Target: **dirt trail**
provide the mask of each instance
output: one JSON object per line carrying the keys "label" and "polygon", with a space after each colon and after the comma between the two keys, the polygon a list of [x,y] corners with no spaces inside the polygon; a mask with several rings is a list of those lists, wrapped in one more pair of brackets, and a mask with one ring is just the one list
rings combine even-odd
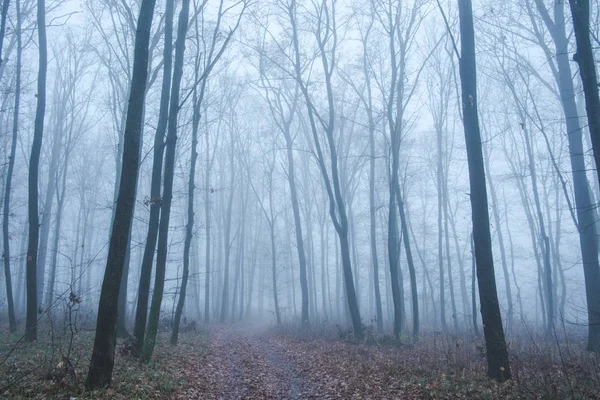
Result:
{"label": "dirt trail", "polygon": [[264,327],[217,326],[210,328],[207,339],[206,358],[192,370],[193,378],[199,385],[189,389],[181,398],[226,399],[300,399],[315,398],[310,391],[308,381],[303,377],[302,372],[295,363],[289,351],[279,338],[269,334]]}

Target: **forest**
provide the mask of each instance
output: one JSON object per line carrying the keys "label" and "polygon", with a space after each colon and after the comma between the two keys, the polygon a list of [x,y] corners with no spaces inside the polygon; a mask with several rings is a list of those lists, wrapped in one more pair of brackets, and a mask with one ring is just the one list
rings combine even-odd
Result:
{"label": "forest", "polygon": [[584,0],[0,0],[0,205],[3,272],[0,276],[0,399],[600,399],[600,86],[595,65],[600,58],[600,3]]}

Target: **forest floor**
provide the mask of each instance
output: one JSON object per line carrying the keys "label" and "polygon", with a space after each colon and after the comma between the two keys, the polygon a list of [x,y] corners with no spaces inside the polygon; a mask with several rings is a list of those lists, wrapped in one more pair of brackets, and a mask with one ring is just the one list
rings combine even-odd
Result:
{"label": "forest floor", "polygon": [[485,378],[486,366],[481,339],[434,336],[426,338],[415,345],[401,344],[389,337],[372,338],[370,342],[356,342],[334,326],[325,331],[306,331],[294,326],[276,330],[244,325],[212,326],[207,335],[206,350],[196,368],[185,370],[186,380],[194,383],[176,394],[174,398],[225,399],[568,399],[600,399],[600,375],[599,358],[573,347],[552,350],[552,345],[546,349],[534,342],[514,343],[516,350],[512,355],[513,380],[500,384]]}
{"label": "forest floor", "polygon": [[512,380],[501,385],[485,378],[486,364],[480,339],[433,335],[423,338],[418,344],[402,344],[387,336],[357,342],[336,327],[305,329],[295,326],[276,329],[266,326],[236,324],[212,326],[206,331],[182,333],[178,347],[168,345],[168,334],[161,334],[152,363],[141,365],[127,353],[127,346],[120,343],[116,361],[112,387],[103,391],[85,392],[84,382],[94,332],[81,332],[74,337],[69,363],[62,361],[71,335],[49,337],[44,335],[34,344],[19,343],[15,348],[18,336],[0,335],[0,399],[73,399],[417,399],[600,399],[600,359],[582,350],[581,345],[573,343],[560,346],[545,346],[533,340],[511,341]]}

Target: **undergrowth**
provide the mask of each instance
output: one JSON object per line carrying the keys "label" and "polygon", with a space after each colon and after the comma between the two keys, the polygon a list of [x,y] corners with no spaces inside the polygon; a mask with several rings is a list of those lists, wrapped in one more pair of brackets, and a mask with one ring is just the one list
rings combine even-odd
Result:
{"label": "undergrowth", "polygon": [[[160,334],[153,359],[147,364],[140,364],[138,360],[127,353],[125,342],[119,338],[111,388],[90,392],[85,390],[85,383],[94,337],[94,331],[78,331],[73,335],[54,332],[50,329],[41,329],[38,334],[38,340],[33,343],[19,342],[20,335],[0,335],[0,399],[37,399],[42,398],[73,399],[149,399],[168,398],[188,384],[181,369],[182,359],[188,360],[190,365],[202,354],[205,334],[192,332],[180,334],[179,346],[174,347],[169,344],[169,333]],[[69,348],[69,360],[63,358]],[[65,366],[67,362],[71,365],[65,373]]]}
{"label": "undergrowth", "polygon": [[[555,338],[548,339],[528,333],[509,337],[508,342],[511,368],[513,379],[500,385],[486,377],[487,363],[483,338],[466,335],[454,335],[437,332],[425,333],[416,340],[407,336],[379,335],[374,332],[372,327],[366,327],[364,339],[359,340],[354,337],[351,331],[335,325],[298,326],[294,323],[273,328],[274,334],[290,339],[297,343],[297,352],[304,353],[309,365],[308,371],[316,370],[314,381],[317,386],[322,381],[334,382],[343,381],[333,392],[340,398],[348,398],[368,394],[373,398],[392,398],[401,394],[405,398],[458,399],[462,398],[495,399],[600,399],[600,356],[585,350],[585,341],[581,339],[573,340],[576,335],[555,333]],[[332,389],[323,385],[321,391]]]}

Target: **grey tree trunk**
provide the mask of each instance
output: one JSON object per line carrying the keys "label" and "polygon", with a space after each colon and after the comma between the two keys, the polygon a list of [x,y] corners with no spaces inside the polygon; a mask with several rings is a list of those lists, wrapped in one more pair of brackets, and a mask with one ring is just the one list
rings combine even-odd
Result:
{"label": "grey tree trunk", "polygon": [[[3,259],[6,284],[7,302],[9,317],[9,328],[11,333],[16,331],[15,307],[14,303],[11,270],[9,226],[11,212],[10,201],[12,182],[16,153],[16,148],[18,137],[20,100],[21,82],[22,49],[21,36],[21,23],[20,0],[15,0],[16,8],[16,26],[15,33],[17,38],[16,80],[11,143],[6,180],[4,202],[3,225]],[[0,44],[0,54],[1,52],[4,33],[6,16],[9,0],[4,0]],[[3,62],[0,55],[0,63]]]}
{"label": "grey tree trunk", "polygon": [[507,348],[499,305],[495,278],[488,208],[486,181],[483,159],[481,138],[477,108],[477,91],[475,41],[471,0],[458,0],[459,10],[461,53],[459,65],[461,81],[463,118],[469,170],[470,189],[475,257],[485,341],[486,345],[489,377],[501,381],[511,378]]}
{"label": "grey tree trunk", "polygon": [[192,142],[191,149],[190,170],[188,184],[188,199],[187,206],[188,220],[186,226],[186,233],[184,241],[183,268],[183,272],[181,286],[175,314],[171,336],[171,345],[177,345],[181,318],[186,295],[189,274],[190,250],[192,242],[194,221],[194,203],[195,181],[195,172],[198,155],[197,149],[198,143],[198,134],[200,118],[200,107],[205,85],[203,85],[199,100],[195,90],[193,96],[194,111],[192,125]]}
{"label": "grey tree trunk", "polygon": [[287,174],[290,191],[295,228],[296,243],[299,263],[299,273],[301,292],[301,319],[303,323],[309,323],[309,299],[307,273],[306,260],[302,227],[297,190],[296,185],[294,160],[293,151],[293,141],[290,132],[291,117],[288,124],[286,120],[282,131],[283,131],[286,142],[286,152],[288,167],[288,172]]}
{"label": "grey tree trunk", "polygon": [[132,221],[138,175],[140,152],[140,140],[148,71],[149,43],[155,4],[155,0],[142,0],[136,33],[133,71],[124,138],[123,164],[115,215],[111,232],[111,238],[105,273],[100,297],[94,345],[86,385],[87,389],[95,389],[110,385],[113,371],[116,340],[116,326],[119,291],[127,247],[127,237]]}
{"label": "grey tree trunk", "polygon": [[586,173],[582,136],[583,134],[579,121],[575,99],[575,93],[568,53],[569,44],[566,34],[564,10],[564,2],[555,2],[554,7],[554,18],[552,19],[542,0],[535,0],[536,5],[553,39],[556,51],[556,61],[548,60],[556,63],[558,71],[556,78],[559,90],[566,125],[575,198],[575,202],[581,251],[582,255],[588,311],[588,350],[600,353],[600,290],[600,266],[598,260],[598,244],[594,218],[594,206],[591,200],[590,190]]}
{"label": "grey tree trunk", "polygon": [[491,198],[494,221],[501,258],[501,264],[502,266],[508,305],[508,313],[507,311],[508,324],[507,331],[514,326],[513,316],[514,312],[512,294],[505,247],[499,209],[500,205],[497,198],[496,189],[490,171],[489,162],[489,155],[484,146],[484,162],[485,172],[488,178]]}
{"label": "grey tree trunk", "polygon": [[168,238],[173,189],[178,122],[178,118],[180,107],[180,91],[183,72],[185,45],[189,21],[189,0],[183,0],[178,22],[178,32],[175,47],[175,54],[173,76],[170,99],[170,107],[165,152],[165,161],[163,194],[159,227],[155,282],[144,343],[140,357],[141,362],[149,362],[152,356],[155,347],[164,288],[168,247]]}
{"label": "grey tree trunk", "polygon": [[152,172],[149,204],[150,212],[148,228],[142,260],[136,308],[136,312],[133,332],[135,339],[133,347],[133,354],[139,358],[144,342],[147,318],[149,297],[152,269],[158,236],[160,213],[162,203],[161,190],[164,148],[165,144],[164,139],[168,123],[173,51],[173,38],[174,0],[167,0],[165,11],[165,34],[163,56],[163,78],[161,90],[161,96],[157,127],[154,139]]}
{"label": "grey tree trunk", "polygon": [[39,234],[38,195],[39,165],[41,152],[46,102],[47,52],[45,17],[45,0],[37,0],[37,14],[39,61],[37,88],[37,103],[32,146],[29,168],[28,185],[28,203],[29,235],[27,255],[27,311],[25,337],[27,341],[35,341],[37,337],[38,283],[38,256]]}
{"label": "grey tree trunk", "polygon": [[233,142],[230,157],[230,165],[229,196],[225,218],[223,243],[224,243],[224,262],[223,285],[221,295],[221,299],[219,319],[220,322],[224,322],[228,319],[229,301],[229,274],[231,250],[231,221],[234,192],[235,174],[233,147]]}
{"label": "grey tree trunk", "polygon": [[[0,20],[1,18],[0,25],[0,66],[3,61],[2,57],[3,55],[2,53],[6,28],[6,22],[9,6],[10,0],[3,0],[1,15]],[[20,11],[17,15],[17,19],[20,18]],[[18,20],[17,24],[21,23]],[[14,1],[20,1],[16,0]],[[19,40],[21,39],[16,39]]]}
{"label": "grey tree trunk", "polygon": [[401,196],[399,187],[397,189],[399,196],[398,206],[401,223],[402,234],[403,238],[409,272],[411,288],[412,317],[413,319],[413,339],[417,341],[419,334],[419,324],[420,318],[419,313],[418,296],[415,265],[413,259],[409,233],[404,202]]}
{"label": "grey tree trunk", "polygon": [[52,147],[50,163],[48,171],[48,179],[45,192],[40,230],[40,238],[38,254],[37,273],[38,299],[42,302],[43,291],[46,279],[46,262],[48,250],[48,246],[54,201],[56,190],[56,178],[63,141],[63,121],[65,118],[65,105],[61,103],[59,92],[61,83],[59,78],[55,83],[54,99],[55,105],[54,109],[55,115],[53,138],[54,141]]}
{"label": "grey tree trunk", "polygon": [[302,78],[302,69],[300,55],[298,33],[298,26],[296,22],[296,4],[293,0],[287,10],[291,23],[294,51],[294,62],[295,77],[303,94],[307,106],[313,145],[316,151],[319,168],[326,187],[330,203],[330,216],[340,239],[340,247],[346,295],[354,333],[359,338],[363,338],[363,328],[354,282],[348,237],[348,220],[346,212],[346,205],[341,190],[337,148],[334,138],[335,125],[335,116],[332,79],[335,63],[335,58],[333,61],[328,58],[325,44],[335,30],[335,9],[320,14],[319,24],[327,27],[323,29],[318,28],[316,38],[318,43],[322,66],[325,77],[325,87],[327,92],[328,106],[328,115],[324,124],[331,168],[330,173],[326,165],[316,121],[315,110],[307,87]]}
{"label": "grey tree trunk", "polygon": [[471,282],[472,304],[472,319],[473,329],[476,337],[479,337],[480,335],[477,318],[477,303],[476,280],[476,265],[473,236],[471,234],[471,240],[472,266]]}
{"label": "grey tree trunk", "polygon": [[447,333],[447,326],[445,306],[445,290],[443,240],[443,191],[442,186],[443,174],[442,151],[442,133],[438,130],[436,137],[437,149],[437,169],[436,173],[437,181],[438,202],[437,209],[438,249],[439,285],[440,285],[439,289],[441,326],[443,331]]}
{"label": "grey tree trunk", "polygon": [[210,187],[210,172],[212,164],[208,155],[210,149],[209,132],[206,132],[205,137],[206,163],[205,190],[205,205],[204,209],[205,213],[206,235],[205,260],[205,289],[204,320],[207,325],[210,320],[210,304],[211,262],[211,195],[214,191]]}
{"label": "grey tree trunk", "polygon": [[[572,15],[577,47],[577,52],[573,58],[578,63],[585,96],[586,107],[588,124],[592,141],[594,157],[597,171],[600,170],[600,96],[598,90],[598,83],[594,55],[590,35],[590,21],[589,0],[569,0]],[[595,266],[584,267],[585,271],[589,326],[588,350],[600,353],[600,294],[598,288],[600,284],[600,272],[597,262]]]}
{"label": "grey tree trunk", "polygon": [[[49,278],[46,302],[47,307],[52,306],[54,298],[54,290],[56,277],[57,261],[60,239],[64,200],[66,189],[66,179],[68,167],[68,153],[65,157],[62,174],[58,174],[55,177],[55,183],[58,187],[59,178],[61,181],[60,191],[56,192],[57,208],[54,235],[54,240],[52,249],[51,268]],[[75,282],[71,279],[71,285]]]}
{"label": "grey tree trunk", "polygon": [[[442,182],[443,198],[444,231],[445,241],[445,246],[447,258],[446,262],[448,269],[448,274],[449,290],[451,302],[452,316],[454,331],[458,332],[458,320],[453,276],[452,269],[452,265],[450,245],[449,231],[448,188],[447,182],[448,178],[447,171]],[[458,253],[456,257],[461,257]]]}

